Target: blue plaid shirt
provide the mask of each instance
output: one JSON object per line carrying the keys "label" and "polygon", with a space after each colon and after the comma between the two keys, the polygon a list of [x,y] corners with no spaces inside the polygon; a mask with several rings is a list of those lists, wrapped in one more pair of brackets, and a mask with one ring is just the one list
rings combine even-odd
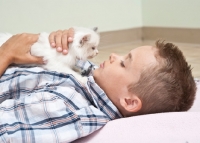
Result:
{"label": "blue plaid shirt", "polygon": [[[109,121],[122,117],[118,110],[106,95],[104,91],[96,84],[92,75],[88,76],[88,81],[86,85],[81,85],[72,75],[48,71],[38,67],[24,68],[26,67],[13,67],[8,69],[0,79],[0,143],[14,142],[19,143],[32,143],[36,142],[41,143],[47,143],[69,142],[88,135],[102,127]],[[90,64],[88,61],[87,64],[83,63],[79,63],[79,66],[82,66],[82,69],[86,69]]]}

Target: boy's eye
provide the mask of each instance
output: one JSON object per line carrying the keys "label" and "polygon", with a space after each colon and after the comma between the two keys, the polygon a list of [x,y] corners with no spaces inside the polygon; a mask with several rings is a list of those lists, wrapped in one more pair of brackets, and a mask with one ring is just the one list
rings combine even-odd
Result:
{"label": "boy's eye", "polygon": [[121,61],[120,64],[123,68],[124,66],[125,68],[124,61]]}

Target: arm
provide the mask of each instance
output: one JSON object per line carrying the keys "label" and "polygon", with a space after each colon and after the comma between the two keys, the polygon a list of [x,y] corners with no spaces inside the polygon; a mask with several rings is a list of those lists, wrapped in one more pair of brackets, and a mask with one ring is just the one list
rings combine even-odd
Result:
{"label": "arm", "polygon": [[1,76],[10,64],[10,59],[4,55],[3,51],[2,51],[0,47],[0,60],[1,58],[0,62],[0,66],[1,64],[0,69],[0,78]]}
{"label": "arm", "polygon": [[19,34],[13,36],[4,43],[0,48],[0,78],[1,76],[10,64],[14,63],[17,64],[33,64],[31,63],[39,64],[43,64],[43,59],[38,57],[35,57],[30,54],[30,46],[38,40],[38,34]]}

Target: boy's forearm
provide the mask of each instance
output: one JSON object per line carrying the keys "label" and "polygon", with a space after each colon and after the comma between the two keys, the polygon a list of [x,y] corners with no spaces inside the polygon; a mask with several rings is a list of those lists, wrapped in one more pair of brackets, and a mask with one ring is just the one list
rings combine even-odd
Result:
{"label": "boy's forearm", "polygon": [[1,77],[10,64],[10,61],[8,56],[7,58],[4,54],[3,56],[3,53],[0,52],[0,77]]}

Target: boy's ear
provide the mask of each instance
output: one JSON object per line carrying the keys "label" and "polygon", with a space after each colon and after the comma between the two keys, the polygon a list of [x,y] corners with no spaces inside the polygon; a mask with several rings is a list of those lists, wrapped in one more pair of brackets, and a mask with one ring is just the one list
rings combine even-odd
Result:
{"label": "boy's ear", "polygon": [[133,97],[125,97],[120,99],[120,103],[121,105],[126,111],[131,112],[138,112],[142,107],[142,103],[139,97],[135,95],[131,96]]}
{"label": "boy's ear", "polygon": [[91,35],[89,34],[85,34],[87,35],[83,35],[82,39],[80,40],[80,44],[83,45],[84,45],[84,43],[90,40]]}

